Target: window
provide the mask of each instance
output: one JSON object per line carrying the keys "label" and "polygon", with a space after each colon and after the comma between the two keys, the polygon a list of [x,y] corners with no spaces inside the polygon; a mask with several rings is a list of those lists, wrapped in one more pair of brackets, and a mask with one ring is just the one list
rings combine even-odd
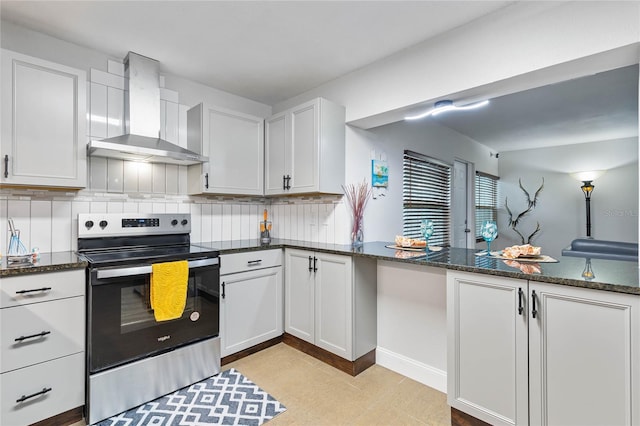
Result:
{"label": "window", "polygon": [[430,219],[434,221],[435,231],[428,243],[438,246],[448,246],[450,241],[450,230],[451,166],[442,162],[418,153],[406,150],[404,154],[403,167],[403,235],[412,238],[422,238],[420,231],[420,223],[422,219]]}
{"label": "window", "polygon": [[483,241],[480,231],[482,223],[486,220],[497,221],[497,205],[498,195],[497,191],[498,187],[498,178],[494,176],[476,171],[475,182],[475,236],[477,241]]}

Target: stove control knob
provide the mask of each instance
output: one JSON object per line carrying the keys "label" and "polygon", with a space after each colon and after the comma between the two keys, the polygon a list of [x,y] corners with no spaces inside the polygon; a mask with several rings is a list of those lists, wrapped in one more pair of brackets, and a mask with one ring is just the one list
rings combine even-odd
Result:
{"label": "stove control knob", "polygon": [[187,219],[183,219],[181,222],[181,223],[184,227],[185,224],[186,226],[188,222]]}
{"label": "stove control knob", "polygon": [[85,222],[85,226],[87,229],[91,229],[94,225],[94,222],[90,220],[89,220]]}
{"label": "stove control knob", "polygon": [[103,220],[99,222],[99,226],[103,229],[107,226],[108,222],[105,220]]}
{"label": "stove control knob", "polygon": [[176,226],[178,223],[177,219],[173,219],[171,222],[172,227],[173,226]]}

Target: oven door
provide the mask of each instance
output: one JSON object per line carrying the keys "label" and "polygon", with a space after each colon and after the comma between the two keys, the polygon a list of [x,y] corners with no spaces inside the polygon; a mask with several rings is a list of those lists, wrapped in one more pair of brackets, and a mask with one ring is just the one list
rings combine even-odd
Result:
{"label": "oven door", "polygon": [[89,270],[88,307],[88,344],[89,372],[94,373],[135,360],[167,351],[194,342],[217,336],[219,332],[219,257],[190,260],[186,306],[181,317],[173,320],[157,322],[150,306],[150,287],[151,265],[93,268]]}

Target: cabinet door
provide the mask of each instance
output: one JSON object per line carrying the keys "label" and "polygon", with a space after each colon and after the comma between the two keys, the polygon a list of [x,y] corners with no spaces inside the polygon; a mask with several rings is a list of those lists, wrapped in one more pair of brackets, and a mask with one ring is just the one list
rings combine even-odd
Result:
{"label": "cabinet door", "polygon": [[352,257],[320,253],[315,253],[317,268],[315,274],[315,345],[349,360],[353,360],[353,296],[352,273]]}
{"label": "cabinet door", "polygon": [[319,146],[319,101],[315,100],[304,104],[296,108],[291,111],[291,170],[290,193],[300,193],[318,191],[318,168],[319,160],[318,156]]}
{"label": "cabinet door", "polygon": [[251,195],[263,195],[264,154],[263,135],[264,135],[263,122],[261,118],[219,108],[205,107],[203,120],[207,123],[203,128],[204,148],[204,155],[209,156],[209,161],[205,166],[205,174],[209,174],[205,181],[206,186],[203,192],[210,193]]}
{"label": "cabinet door", "polygon": [[285,331],[290,334],[306,341],[315,345],[314,320],[314,282],[313,261],[314,253],[308,251],[292,249],[285,249]]}
{"label": "cabinet door", "polygon": [[1,149],[2,171],[0,178],[1,184],[16,185],[82,188],[86,186],[86,72],[2,49],[2,136]]}
{"label": "cabinet door", "polygon": [[522,425],[528,422],[527,333],[527,319],[525,303],[527,285],[525,281],[484,275],[447,271],[447,315],[448,341],[447,392],[449,405],[493,425]]}
{"label": "cabinet door", "polygon": [[274,267],[248,272],[232,274],[221,277],[223,298],[221,300],[221,355],[226,356],[237,352],[281,335],[283,331],[282,267]]}
{"label": "cabinet door", "polygon": [[285,176],[290,173],[290,136],[287,130],[288,120],[286,113],[281,113],[266,120],[265,138],[265,195],[273,195],[287,193],[286,186]]}
{"label": "cabinet door", "polygon": [[[530,419],[532,425],[621,425],[640,424],[640,385],[639,316],[640,300],[638,296],[620,294],[603,291],[530,282],[529,286],[530,304],[529,348],[530,352]],[[536,315],[533,319],[533,298],[535,302]]]}

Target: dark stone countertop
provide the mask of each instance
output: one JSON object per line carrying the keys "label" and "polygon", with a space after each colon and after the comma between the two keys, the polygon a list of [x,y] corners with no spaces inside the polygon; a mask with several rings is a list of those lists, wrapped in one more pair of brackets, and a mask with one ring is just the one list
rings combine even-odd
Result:
{"label": "dark stone countertop", "polygon": [[[452,248],[430,253],[412,252],[390,249],[385,247],[390,242],[370,242],[355,250],[349,245],[326,244],[292,240],[272,239],[271,244],[262,244],[257,240],[215,241],[192,244],[219,250],[221,254],[227,254],[268,249],[295,248],[344,255],[372,258],[378,260],[398,262],[421,265],[543,282],[631,294],[640,295],[639,271],[637,262],[596,259],[589,260],[593,278],[588,280],[582,276],[587,267],[587,258],[560,256],[557,263],[538,263],[520,262],[521,266],[534,266],[531,271],[523,271],[516,266],[509,266],[504,260],[475,255],[476,250]],[[39,261],[34,265],[7,265],[4,255],[0,265],[0,278],[26,274],[85,268],[88,264],[79,258],[75,252],[68,252],[42,253]]]}
{"label": "dark stone countertop", "polygon": [[82,269],[86,267],[87,263],[79,258],[76,253],[69,251],[61,252],[41,253],[40,258],[36,263],[16,264],[7,264],[7,257],[3,256],[0,263],[0,278],[36,273],[52,272],[73,269]]}
{"label": "dark stone countertop", "polygon": [[[640,295],[638,262],[596,259],[562,256],[558,258],[559,262],[555,263],[507,262],[505,260],[475,255],[476,250],[469,249],[451,248],[428,254],[389,249],[390,242],[368,242],[358,249],[354,249],[349,245],[325,244],[291,240],[273,239],[270,244],[261,244],[259,240],[247,240],[194,243],[205,247],[219,250],[221,254],[226,254],[274,248],[296,248],[345,255],[368,257],[379,260],[408,263],[499,276],[564,285]],[[593,278],[589,279],[582,277],[587,267],[589,261]]]}

